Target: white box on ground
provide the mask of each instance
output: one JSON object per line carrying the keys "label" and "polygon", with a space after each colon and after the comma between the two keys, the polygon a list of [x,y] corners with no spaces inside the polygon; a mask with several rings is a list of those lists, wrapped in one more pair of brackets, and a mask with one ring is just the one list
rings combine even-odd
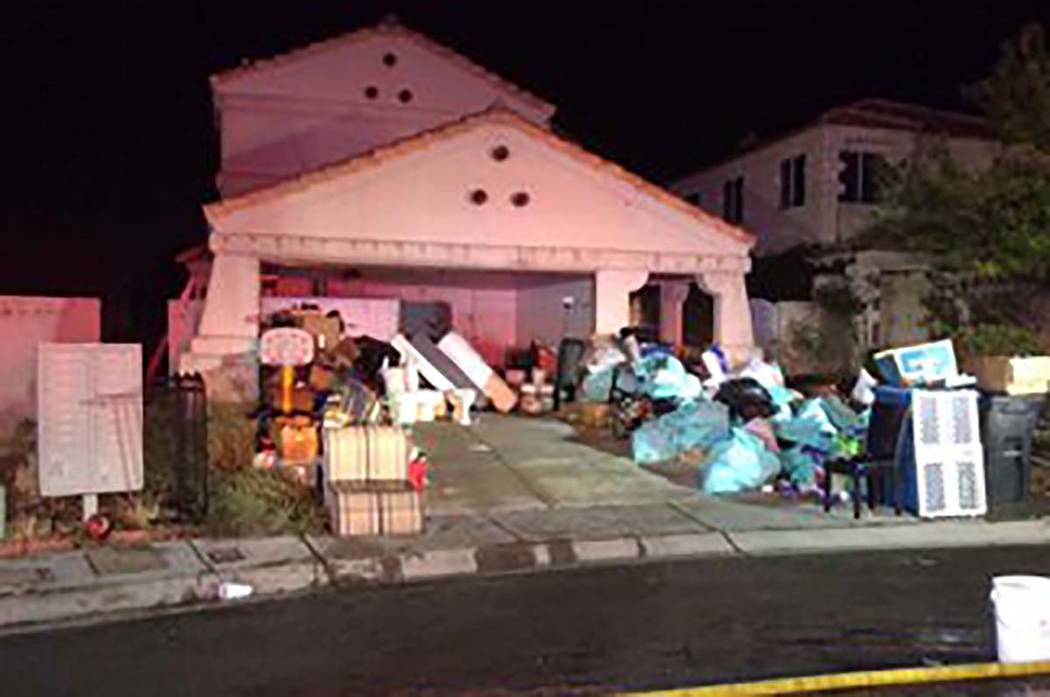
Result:
{"label": "white box on ground", "polygon": [[143,484],[143,429],[142,358],[140,344],[56,344],[44,343],[38,348],[38,444],[40,489],[43,496],[66,496],[142,490]]}

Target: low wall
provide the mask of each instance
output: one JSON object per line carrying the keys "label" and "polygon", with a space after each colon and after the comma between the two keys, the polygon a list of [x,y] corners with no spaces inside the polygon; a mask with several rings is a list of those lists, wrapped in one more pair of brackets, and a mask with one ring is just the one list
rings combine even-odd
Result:
{"label": "low wall", "polygon": [[756,345],[763,349],[767,356],[776,358],[788,376],[812,373],[837,373],[849,369],[852,356],[852,339],[849,327],[841,322],[837,322],[814,302],[790,301],[774,303],[763,300],[751,300],[751,306],[754,336]]}
{"label": "low wall", "polygon": [[91,298],[60,298],[17,296],[0,296],[0,336],[4,337],[0,345],[0,397],[0,434],[7,434],[21,419],[36,418],[37,390],[37,348],[40,343],[92,343],[100,341],[100,321],[101,301]]}

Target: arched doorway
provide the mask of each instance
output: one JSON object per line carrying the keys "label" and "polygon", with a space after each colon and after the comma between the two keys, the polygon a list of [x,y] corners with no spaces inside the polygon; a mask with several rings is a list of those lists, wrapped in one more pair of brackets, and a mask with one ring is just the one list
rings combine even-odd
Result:
{"label": "arched doorway", "polygon": [[658,337],[660,332],[661,312],[661,301],[660,286],[656,284],[648,284],[630,294],[630,322],[632,326],[644,329],[646,333],[654,337]]}
{"label": "arched doorway", "polygon": [[696,283],[692,282],[682,308],[682,337],[684,345],[705,348],[709,346],[714,342],[714,298],[701,290]]}

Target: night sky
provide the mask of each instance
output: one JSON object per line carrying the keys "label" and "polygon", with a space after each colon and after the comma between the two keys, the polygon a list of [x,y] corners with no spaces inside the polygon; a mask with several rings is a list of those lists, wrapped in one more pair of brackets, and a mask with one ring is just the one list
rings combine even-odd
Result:
{"label": "night sky", "polygon": [[590,149],[660,183],[732,152],[749,133],[763,138],[806,122],[828,107],[874,95],[948,108],[965,107],[959,87],[982,76],[996,60],[1001,42],[1027,21],[1050,21],[1050,2],[929,2],[801,2],[797,1],[733,2],[356,2],[352,0],[301,0],[278,3],[176,0],[135,2],[18,0],[0,16],[0,70],[4,110],[2,221],[6,243],[0,270],[0,291],[102,295],[110,306],[134,309],[133,326],[111,330],[112,339],[154,334],[162,316],[160,299],[178,291],[182,278],[171,256],[206,237],[199,204],[214,197],[212,182],[217,163],[207,76],[247,58],[266,57],[377,22],[395,12],[405,24],[559,106],[556,124]]}

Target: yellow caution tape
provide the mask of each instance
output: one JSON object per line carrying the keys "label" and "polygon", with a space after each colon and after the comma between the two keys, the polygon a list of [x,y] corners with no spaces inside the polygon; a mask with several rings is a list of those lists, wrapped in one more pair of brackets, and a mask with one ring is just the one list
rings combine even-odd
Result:
{"label": "yellow caution tape", "polygon": [[644,692],[620,693],[625,697],[706,697],[712,695],[735,697],[755,695],[775,695],[855,689],[874,687],[1003,678],[1014,678],[1050,674],[1050,661],[1010,664],[988,663],[920,668],[911,668],[855,672],[792,678],[775,679],[755,682],[700,686],[696,687]]}

